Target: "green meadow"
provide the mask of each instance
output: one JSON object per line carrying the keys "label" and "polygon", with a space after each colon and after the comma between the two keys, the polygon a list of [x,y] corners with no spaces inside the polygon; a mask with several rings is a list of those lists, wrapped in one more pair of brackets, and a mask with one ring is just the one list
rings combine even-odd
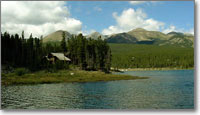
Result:
{"label": "green meadow", "polygon": [[2,74],[2,78],[1,79],[2,85],[8,85],[27,84],[33,84],[52,83],[59,83],[80,82],[90,82],[105,81],[124,80],[129,80],[142,79],[146,79],[149,77],[141,77],[126,75],[121,75],[107,74],[103,72],[99,71],[92,71],[74,70],[58,70],[57,72],[51,73],[45,71],[29,72],[21,74],[17,73],[17,72],[6,74]]}

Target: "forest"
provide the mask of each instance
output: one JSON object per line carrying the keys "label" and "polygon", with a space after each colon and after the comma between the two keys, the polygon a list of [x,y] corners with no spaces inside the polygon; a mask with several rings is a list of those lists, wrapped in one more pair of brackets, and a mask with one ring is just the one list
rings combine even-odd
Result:
{"label": "forest", "polygon": [[112,55],[112,67],[119,69],[120,68],[185,68],[183,69],[189,68],[193,68],[194,66],[194,48],[188,47],[178,47],[168,45],[168,46],[147,45],[137,44],[122,44],[110,43],[109,46],[111,47]]}
{"label": "forest", "polygon": [[16,35],[11,35],[7,32],[1,34],[1,49],[2,65],[10,66],[16,68],[22,67],[27,68],[32,71],[35,71],[43,69],[50,71],[53,69],[69,69],[69,64],[65,65],[59,62],[54,65],[47,63],[43,61],[43,57],[49,53],[56,52],[61,52],[71,59],[70,65],[76,66],[81,70],[101,70],[105,72],[109,72],[111,67],[115,69],[126,68],[194,68],[194,48],[189,47],[163,46],[152,45],[136,44],[126,44],[108,43],[100,38],[96,39],[98,40],[93,39],[84,37],[82,34],[74,35],[70,38],[66,38],[64,32],[62,35],[63,38],[61,42],[55,42],[43,43],[42,41],[43,37],[37,38],[38,37],[33,38],[31,33],[30,38],[24,38],[24,31],[21,35],[15,34]]}
{"label": "forest", "polygon": [[[68,69],[69,65],[65,66],[62,66],[63,63],[59,63],[59,62],[53,66],[50,64],[43,61],[43,57],[52,52],[61,52],[67,55],[71,60],[70,64],[78,67],[82,70],[101,70],[105,72],[109,72],[111,65],[111,51],[109,46],[106,42],[99,38],[97,40],[91,39],[86,39],[82,34],[76,35],[75,35],[71,38],[66,38],[64,32],[63,35],[63,39],[59,44],[55,43],[48,43],[44,44],[42,41],[43,37],[37,38],[38,37],[33,38],[32,33],[28,39],[24,37],[24,30],[21,35],[21,36],[17,34],[13,35],[9,34],[8,32],[2,33],[1,34],[1,49],[2,65],[10,66],[16,68],[22,67],[27,68],[31,71],[35,71],[43,69],[51,70],[52,68],[54,69],[58,69],[54,67],[58,67],[60,69]],[[60,68],[60,67],[64,67],[65,68]]]}

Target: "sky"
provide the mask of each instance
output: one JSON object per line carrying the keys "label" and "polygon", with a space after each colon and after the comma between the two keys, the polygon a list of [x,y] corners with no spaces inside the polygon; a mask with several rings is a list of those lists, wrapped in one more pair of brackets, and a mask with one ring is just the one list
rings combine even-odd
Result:
{"label": "sky", "polygon": [[143,28],[150,31],[159,31],[165,33],[173,31],[194,34],[194,1],[86,1],[22,1],[2,1],[1,6],[1,31],[4,32],[6,31],[12,34],[18,33],[19,35],[24,29],[25,33],[25,36],[29,36],[32,32],[33,35],[38,37],[42,35],[44,36],[49,34],[58,30],[65,30],[71,33],[75,34],[82,33],[86,35],[96,31],[102,34],[107,35],[118,33],[125,32],[138,28]]}

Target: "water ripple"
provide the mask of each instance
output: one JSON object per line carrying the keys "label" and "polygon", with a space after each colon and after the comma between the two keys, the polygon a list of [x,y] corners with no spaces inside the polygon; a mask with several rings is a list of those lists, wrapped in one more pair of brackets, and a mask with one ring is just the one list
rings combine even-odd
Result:
{"label": "water ripple", "polygon": [[175,71],[140,71],[126,72],[122,74],[127,74],[141,76],[149,76],[152,78],[141,80],[127,80],[104,82],[82,83],[71,83],[49,84],[28,85],[6,86],[2,86],[2,104],[2,109],[152,109],[180,109],[185,108],[190,109],[194,108],[194,70],[177,70]]}

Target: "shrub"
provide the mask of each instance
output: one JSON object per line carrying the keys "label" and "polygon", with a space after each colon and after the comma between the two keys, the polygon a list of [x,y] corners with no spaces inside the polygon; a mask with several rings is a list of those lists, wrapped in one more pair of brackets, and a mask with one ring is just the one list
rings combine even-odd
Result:
{"label": "shrub", "polygon": [[28,71],[26,68],[17,68],[15,71],[16,75],[21,76],[29,72]]}
{"label": "shrub", "polygon": [[61,61],[56,61],[54,67],[54,68],[58,70],[65,69],[69,69],[69,64],[66,63]]}
{"label": "shrub", "polygon": [[6,77],[6,74],[5,73],[1,73],[1,77]]}
{"label": "shrub", "polygon": [[52,64],[50,63],[48,63],[46,70],[46,72],[55,73],[59,71],[57,70],[61,70],[65,69],[65,70],[69,69],[69,64],[67,63],[65,63],[61,61],[56,61],[56,62]]}

